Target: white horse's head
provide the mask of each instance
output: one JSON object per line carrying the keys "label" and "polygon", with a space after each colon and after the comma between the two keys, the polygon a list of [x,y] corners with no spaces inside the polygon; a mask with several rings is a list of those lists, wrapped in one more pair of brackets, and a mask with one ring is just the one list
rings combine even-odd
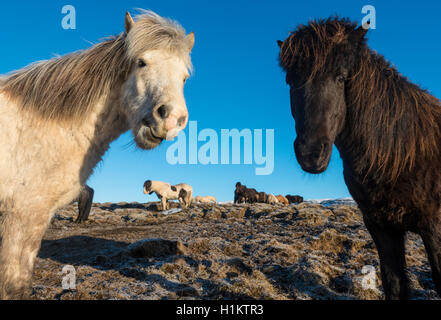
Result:
{"label": "white horse's head", "polygon": [[143,149],[152,149],[159,145],[164,139],[172,140],[186,127],[188,120],[188,112],[183,92],[185,83],[191,71],[191,65],[190,54],[195,41],[193,32],[186,36],[185,31],[176,23],[150,12],[140,16],[135,23],[128,12],[126,16],[126,43],[129,57],[134,63],[126,82],[122,87],[122,107],[137,145]]}

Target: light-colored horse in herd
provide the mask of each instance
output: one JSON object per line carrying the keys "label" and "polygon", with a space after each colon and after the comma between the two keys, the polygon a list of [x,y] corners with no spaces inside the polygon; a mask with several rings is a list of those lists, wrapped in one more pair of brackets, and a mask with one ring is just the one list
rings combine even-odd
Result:
{"label": "light-colored horse in herd", "polygon": [[199,196],[195,197],[195,202],[201,203],[203,204],[212,203],[216,204],[217,202],[216,198],[212,196]]}
{"label": "light-colored horse in herd", "polygon": [[2,218],[2,241],[0,251],[0,299],[24,298],[30,285],[34,263],[42,238],[55,211],[75,199],[112,141],[128,130],[132,132],[137,146],[143,149],[153,149],[165,139],[172,139],[187,125],[188,113],[183,91],[184,84],[191,70],[190,53],[194,44],[194,33],[187,35],[181,26],[173,21],[145,11],[137,17],[136,22],[127,13],[125,22],[126,32],[98,44],[89,49],[35,64],[6,76],[0,80],[0,167],[0,214]]}

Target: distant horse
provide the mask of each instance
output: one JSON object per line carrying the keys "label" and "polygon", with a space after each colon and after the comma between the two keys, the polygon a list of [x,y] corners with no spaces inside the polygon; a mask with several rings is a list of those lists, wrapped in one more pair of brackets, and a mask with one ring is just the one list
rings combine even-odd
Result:
{"label": "distant horse", "polygon": [[242,185],[239,181],[237,184],[236,182],[236,187],[234,195],[234,203],[255,203],[259,201],[259,196],[257,191],[253,188],[248,188],[244,185]]}
{"label": "distant horse", "polygon": [[277,195],[276,197],[279,203],[286,205],[289,205],[289,200],[285,197],[282,195]]}
{"label": "distant horse", "polygon": [[268,195],[264,192],[259,192],[258,195],[258,202],[261,203],[266,203],[267,201]]}
{"label": "distant horse", "polygon": [[304,198],[300,196],[296,195],[288,195],[284,196],[286,197],[290,204],[298,204],[304,202]]}
{"label": "distant horse", "polygon": [[405,271],[405,231],[412,231],[421,235],[431,264],[433,278],[438,294],[441,294],[441,104],[439,100],[404,77],[380,55],[369,49],[365,39],[367,26],[358,27],[346,19],[330,18],[331,19],[311,22],[306,26],[300,26],[283,42],[279,41],[281,65],[287,74],[286,79],[290,87],[292,115],[295,119],[297,136],[294,146],[297,159],[304,171],[317,174],[327,170],[334,143],[337,147],[343,160],[345,180],[350,192],[362,211],[365,223],[378,249],[381,266],[382,284],[387,299],[408,299],[408,281]]}
{"label": "distant horse", "polygon": [[192,193],[193,189],[190,185],[182,183],[177,185],[172,186],[171,184],[164,182],[147,180],[144,184],[144,194],[151,194],[155,193],[161,201],[161,210],[167,210],[170,208],[168,200],[179,200],[182,208],[189,208],[193,200]]}
{"label": "distant horse", "polygon": [[212,203],[216,204],[217,202],[216,198],[213,196],[198,196],[195,198],[195,202],[202,203]]}
{"label": "distant horse", "polygon": [[268,194],[270,195],[267,195],[267,200],[266,200],[267,202],[265,203],[272,204],[278,204],[279,202],[277,198],[277,197],[272,194]]}
{"label": "distant horse", "polygon": [[0,148],[2,152],[0,159],[0,210],[2,217],[2,242],[0,250],[0,298],[22,298],[29,287],[35,259],[43,236],[55,210],[68,204],[77,196],[95,167],[109,147],[110,143],[126,131],[131,130],[137,146],[143,149],[154,149],[165,139],[172,139],[187,125],[188,113],[183,92],[184,84],[191,69],[190,53],[194,43],[194,34],[186,35],[185,31],[176,23],[150,12],[143,12],[135,22],[128,13],[125,22],[126,32],[96,45],[89,49],[35,64],[11,74],[1,80],[0,89]]}
{"label": "distant horse", "polygon": [[237,182],[234,194],[234,202],[235,204],[245,202],[245,197],[244,193],[246,189],[245,185],[244,187],[240,182]]}

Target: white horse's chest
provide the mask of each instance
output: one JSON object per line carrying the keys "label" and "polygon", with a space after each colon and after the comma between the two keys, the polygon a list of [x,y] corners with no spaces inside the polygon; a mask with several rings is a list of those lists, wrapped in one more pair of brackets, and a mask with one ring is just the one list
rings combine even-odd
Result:
{"label": "white horse's chest", "polygon": [[[0,149],[2,153],[0,160],[0,199],[12,198],[21,203],[28,203],[40,197],[54,203],[54,206],[62,206],[72,201],[78,194],[81,187],[96,165],[100,161],[110,142],[106,143],[105,138],[97,137],[96,130],[96,116],[92,115],[81,127],[71,128],[59,125],[44,123],[33,117],[23,117],[14,104],[6,102],[0,94]],[[102,146],[98,151],[96,144]]]}

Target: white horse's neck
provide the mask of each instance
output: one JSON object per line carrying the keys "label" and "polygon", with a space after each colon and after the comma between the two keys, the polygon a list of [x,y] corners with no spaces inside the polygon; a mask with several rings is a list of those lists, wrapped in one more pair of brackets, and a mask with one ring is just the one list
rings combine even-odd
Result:
{"label": "white horse's neck", "polygon": [[93,171],[93,169],[101,160],[103,156],[109,148],[111,143],[119,137],[119,136],[130,129],[125,118],[119,111],[120,107],[120,103],[118,99],[106,98],[103,101],[97,104],[93,112],[81,126],[78,133],[79,139],[85,142],[82,147],[88,146],[84,149],[85,153],[82,167],[81,178],[81,183],[84,183]]}

